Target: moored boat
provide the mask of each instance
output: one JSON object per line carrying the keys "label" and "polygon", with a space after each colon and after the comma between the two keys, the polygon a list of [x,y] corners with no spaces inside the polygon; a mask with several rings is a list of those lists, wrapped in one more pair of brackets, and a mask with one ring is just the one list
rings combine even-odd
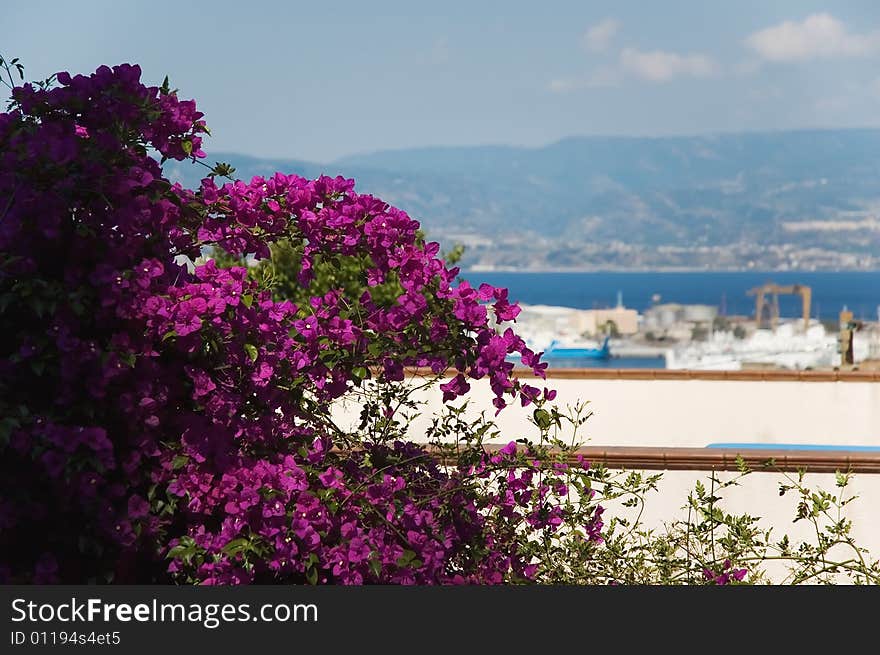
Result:
{"label": "moored boat", "polygon": [[609,342],[610,337],[606,336],[600,348],[568,347],[560,346],[557,340],[552,341],[545,351],[545,356],[550,357],[582,358],[589,359],[607,359],[611,357]]}

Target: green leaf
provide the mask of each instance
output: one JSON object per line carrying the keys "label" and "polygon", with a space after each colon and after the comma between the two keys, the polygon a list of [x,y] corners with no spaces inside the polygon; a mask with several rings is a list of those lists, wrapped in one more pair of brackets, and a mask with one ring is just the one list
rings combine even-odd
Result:
{"label": "green leaf", "polygon": [[227,163],[221,162],[216,162],[214,167],[211,172],[211,175],[218,175],[224,177],[230,177],[234,173],[236,169]]}
{"label": "green leaf", "polygon": [[306,577],[308,582],[312,585],[316,585],[318,580],[318,573],[317,569],[313,568],[309,568],[306,572]]}
{"label": "green leaf", "polygon": [[191,155],[193,147],[191,140],[187,139],[181,142],[181,146],[186,155]]}
{"label": "green leaf", "polygon": [[[260,495],[264,498],[270,500],[273,498],[280,496],[282,497],[286,494],[280,490],[271,488],[271,487],[264,486],[259,489]],[[288,477],[292,477],[289,474]]]}
{"label": "green leaf", "polygon": [[186,465],[189,460],[189,457],[184,455],[178,455],[173,458],[172,463],[172,469],[177,470],[181,468]]}
{"label": "green leaf", "polygon": [[166,340],[177,336],[177,332],[175,330],[171,330],[164,335],[163,335],[162,339],[163,343]]}
{"label": "green leaf", "polygon": [[535,421],[539,428],[543,430],[549,429],[551,425],[552,421],[550,414],[546,410],[542,409],[536,409],[534,412],[533,417]]}
{"label": "green leaf", "polygon": [[250,294],[245,294],[241,296],[241,301],[244,306],[248,308],[252,307],[253,300],[253,296]]}
{"label": "green leaf", "polygon": [[180,557],[185,558],[191,557],[195,550],[194,545],[187,543],[181,543],[170,549],[167,555],[167,558],[176,558]]}
{"label": "green leaf", "polygon": [[222,548],[222,552],[228,555],[233,555],[247,549],[250,543],[247,538],[238,538],[230,541]]}
{"label": "green leaf", "polygon": [[417,560],[417,555],[414,551],[408,550],[404,550],[403,554],[397,559],[396,563],[400,568],[406,567],[410,565]]}
{"label": "green leaf", "polygon": [[256,347],[251,344],[247,343],[243,346],[250,359],[252,363],[257,359],[258,355],[258,351]]}

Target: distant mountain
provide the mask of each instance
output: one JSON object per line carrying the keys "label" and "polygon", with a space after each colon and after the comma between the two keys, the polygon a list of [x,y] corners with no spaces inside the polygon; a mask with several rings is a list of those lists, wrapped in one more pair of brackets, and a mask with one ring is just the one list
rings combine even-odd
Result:
{"label": "distant mountain", "polygon": [[[489,267],[542,268],[880,268],[880,129],[810,130],[662,138],[572,137],[541,148],[495,146],[418,148],[353,155],[325,165],[295,160],[263,159],[228,153],[213,153],[208,161],[226,161],[237,167],[237,175],[244,178],[280,170],[312,177],[322,173],[356,178],[358,190],[375,194],[418,218],[431,236],[445,242],[462,241],[468,246],[467,263]],[[196,184],[206,169],[176,162],[170,173],[187,184]]]}

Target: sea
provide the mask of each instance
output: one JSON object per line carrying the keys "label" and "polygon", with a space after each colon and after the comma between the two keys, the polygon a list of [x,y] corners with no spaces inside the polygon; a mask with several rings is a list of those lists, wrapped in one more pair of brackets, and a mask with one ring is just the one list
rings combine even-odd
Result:
{"label": "sea", "polygon": [[[880,271],[813,272],[805,271],[761,272],[544,272],[466,271],[459,276],[474,285],[485,283],[509,289],[509,299],[526,304],[537,304],[586,309],[614,307],[620,299],[625,306],[642,312],[653,305],[663,303],[704,304],[718,307],[720,316],[754,316],[755,298],[746,294],[749,289],[771,282],[781,285],[806,285],[812,288],[811,318],[836,322],[842,309],[849,309],[857,320],[880,321]],[[612,358],[608,360],[547,359],[551,366],[561,367],[648,368],[664,368],[664,358]],[[801,315],[801,298],[796,295],[780,295],[780,316],[794,318]]]}

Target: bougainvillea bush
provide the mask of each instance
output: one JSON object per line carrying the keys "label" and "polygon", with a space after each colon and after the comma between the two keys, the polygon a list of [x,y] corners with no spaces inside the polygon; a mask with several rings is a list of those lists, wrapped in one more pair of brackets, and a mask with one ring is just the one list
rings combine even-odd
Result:
{"label": "bougainvillea bush", "polygon": [[[248,181],[224,180],[228,166],[207,167],[199,189],[184,189],[162,175],[165,160],[203,159],[202,139],[209,131],[197,106],[168,87],[144,85],[139,66],[125,64],[84,75],[58,74],[44,83],[16,85],[0,122],[0,476],[0,582],[377,583],[494,583],[528,581],[540,574],[535,546],[573,519],[584,544],[600,542],[601,508],[586,501],[572,505],[560,479],[568,467],[536,449],[514,443],[492,455],[472,444],[457,448],[451,461],[405,440],[393,429],[394,397],[383,393],[357,433],[341,431],[330,419],[329,403],[369,384],[392,390],[410,365],[453,374],[437,391],[449,402],[468,393],[472,379],[492,386],[495,412],[512,402],[542,404],[554,395],[513,378],[512,353],[541,377],[544,365],[506,325],[519,311],[503,289],[460,283],[406,213],[355,189],[352,181],[340,177],[311,180],[281,173]],[[260,261],[280,239],[296,247],[298,302],[279,298],[241,267],[224,268],[199,256],[210,249]],[[359,272],[355,286],[313,285],[316,270],[353,270]]]}
{"label": "bougainvillea bush", "polygon": [[[834,579],[841,571],[857,582],[880,582],[880,564],[855,545],[838,510],[852,499],[809,489],[796,479],[782,486],[799,497],[796,518],[814,523],[817,543],[772,542],[751,517],[720,512],[717,494],[698,485],[687,503],[694,517],[656,533],[621,515],[603,523],[603,503],[637,510],[660,478],[591,467],[576,454],[583,406],[565,414],[552,405],[554,394],[514,377],[512,355],[541,379],[546,366],[509,327],[520,311],[503,289],[463,283],[407,214],[355,189],[352,180],[283,175],[239,181],[227,164],[208,165],[199,189],[185,189],[162,174],[167,159],[201,163],[206,126],[193,101],[181,100],[168,85],[146,86],[137,66],[102,67],[89,76],[60,73],[43,82],[15,85],[17,62],[0,60],[0,79],[12,92],[0,120],[0,583],[416,583],[735,584],[762,580],[761,562],[789,558],[794,582]],[[470,384],[488,384],[494,396],[489,415],[513,402],[531,406],[536,439],[519,438],[495,449],[484,444],[501,437],[491,420],[466,418]],[[423,435],[413,435],[409,412],[420,410],[412,395],[425,385],[441,395],[447,406]],[[359,426],[342,429],[333,421],[332,403],[351,398],[361,409]],[[414,382],[403,374],[410,365],[430,373]]]}

